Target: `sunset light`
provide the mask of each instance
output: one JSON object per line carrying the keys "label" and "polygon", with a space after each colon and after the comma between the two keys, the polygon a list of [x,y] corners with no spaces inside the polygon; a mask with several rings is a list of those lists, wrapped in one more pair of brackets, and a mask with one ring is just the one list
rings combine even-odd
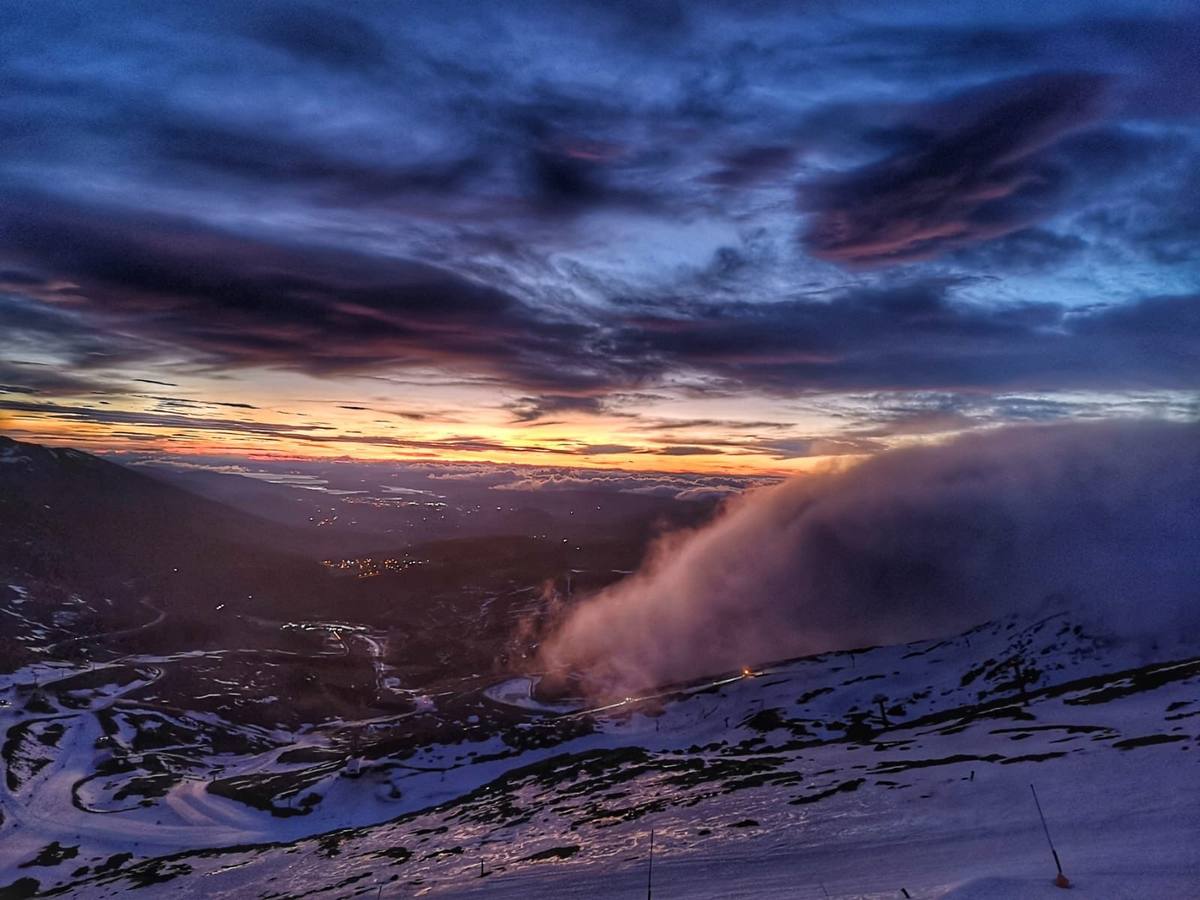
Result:
{"label": "sunset light", "polygon": [[1037,900],[1068,889],[1083,899],[1189,900],[1200,897],[1200,33],[1196,1],[772,0],[7,0],[0,16],[0,898],[617,900]]}

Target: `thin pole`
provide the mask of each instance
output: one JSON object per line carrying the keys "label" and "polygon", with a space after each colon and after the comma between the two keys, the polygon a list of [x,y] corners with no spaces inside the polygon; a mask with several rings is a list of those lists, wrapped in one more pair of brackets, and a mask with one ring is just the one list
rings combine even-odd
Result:
{"label": "thin pole", "polygon": [[1052,841],[1044,815],[1034,786],[1031,782],[1030,787],[1046,838],[1051,850],[1053,858],[1056,864],[1058,874],[1063,876],[1063,872],[1060,860]]}
{"label": "thin pole", "polygon": [[652,874],[653,862],[654,840],[654,828],[650,833],[650,838],[649,859],[647,881],[647,900],[651,900],[652,890]]}

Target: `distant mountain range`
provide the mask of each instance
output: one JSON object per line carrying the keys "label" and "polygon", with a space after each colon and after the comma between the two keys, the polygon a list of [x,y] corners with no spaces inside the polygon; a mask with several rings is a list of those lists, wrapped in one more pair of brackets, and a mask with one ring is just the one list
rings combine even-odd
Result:
{"label": "distant mountain range", "polygon": [[300,532],[197,495],[150,476],[75,450],[49,448],[0,437],[0,566],[72,589],[127,595],[153,595],[155,602],[182,614],[204,597],[206,611],[219,603],[258,610],[275,605],[292,610],[308,608],[320,601],[319,581],[327,580],[323,566],[305,551],[305,538]]}
{"label": "distant mountain range", "polygon": [[[705,517],[713,505],[642,496],[563,491],[539,496],[543,509],[511,501],[512,492],[498,493],[486,522],[494,533],[477,534],[484,521],[470,521],[465,536],[447,538],[435,528],[393,536],[386,527],[334,530],[316,527],[305,513],[310,503],[337,504],[339,496],[219,473],[187,471],[177,480],[166,467],[127,467],[74,449],[50,448],[0,437],[0,582],[31,586],[45,615],[74,595],[90,610],[86,622],[98,632],[124,631],[123,649],[165,653],[200,646],[216,647],[247,640],[243,616],[276,622],[331,618],[404,631],[405,644],[395,637],[396,652],[432,676],[491,669],[517,624],[517,608],[537,597],[548,581],[567,593],[567,572],[577,594],[610,582],[637,564],[656,529]],[[46,621],[11,622],[24,639],[20,645],[0,643],[13,659],[79,631],[78,623],[59,634]],[[375,524],[406,520],[402,509],[376,509]],[[154,629],[135,629],[150,616],[145,606],[168,614]],[[254,509],[257,502],[272,518],[200,494],[208,491]],[[480,596],[504,596],[480,616]],[[348,506],[349,518],[365,507]]]}

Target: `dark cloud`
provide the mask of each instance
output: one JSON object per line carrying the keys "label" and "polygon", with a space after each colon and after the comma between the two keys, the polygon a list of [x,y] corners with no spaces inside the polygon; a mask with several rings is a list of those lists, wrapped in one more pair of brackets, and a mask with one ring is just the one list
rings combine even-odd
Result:
{"label": "dark cloud", "polygon": [[241,402],[206,400],[199,400],[191,398],[163,396],[154,395],[149,398],[158,402],[163,405],[180,407],[201,408],[209,407],[254,410],[261,408],[249,403]]}
{"label": "dark cloud", "polygon": [[[1128,129],[1093,135],[1090,141],[1073,141],[1069,148],[1077,164],[1097,170],[1096,195],[1090,197],[1078,226],[1119,259],[1142,259],[1155,268],[1194,264],[1200,261],[1200,207],[1191,201],[1200,189],[1200,151],[1177,131],[1140,133]],[[1112,184],[1125,185],[1125,189],[1113,196]]]}
{"label": "dark cloud", "polygon": [[1049,301],[983,305],[958,299],[956,281],[930,280],[844,292],[823,298],[771,302],[650,299],[570,312],[548,309],[449,270],[404,259],[294,244],[108,207],[78,207],[26,194],[0,212],[0,255],[32,272],[54,272],[74,286],[50,306],[28,297],[6,300],[11,331],[40,339],[85,366],[139,357],[144,362],[163,345],[188,352],[194,363],[210,367],[268,366],[324,375],[379,372],[404,367],[452,367],[494,378],[498,384],[533,390],[511,405],[517,421],[538,422],[563,412],[614,413],[607,395],[654,382],[681,368],[713,375],[739,388],[788,393],[816,390],[1175,388],[1194,387],[1200,337],[1195,296],[1153,297],[1126,304],[1075,309]]}
{"label": "dark cloud", "polygon": [[1147,354],[1178,356],[1178,364],[1189,365],[1200,362],[1200,295],[1147,298],[1137,303],[1108,307],[1097,312],[1076,316],[1074,328],[1082,336],[1114,339],[1126,355],[1137,354],[1139,350]]}
{"label": "dark cloud", "polygon": [[508,406],[517,422],[539,422],[550,416],[568,413],[600,414],[607,410],[607,402],[603,397],[549,394],[545,395],[520,397]]}
{"label": "dark cloud", "polygon": [[884,160],[803,190],[802,204],[814,212],[804,240],[814,255],[839,262],[867,265],[926,258],[955,247],[990,239],[1027,227],[1052,213],[1069,174],[1051,152],[1064,137],[1100,118],[1108,79],[1092,74],[1045,74],[976,89],[926,111],[921,121],[913,123],[910,146]]}
{"label": "dark cloud", "polygon": [[[1200,358],[1200,331],[1195,318],[1199,300],[1194,295],[1145,299],[1134,303],[1076,311],[1055,303],[1026,303],[997,307],[958,301],[948,284],[935,282],[883,290],[853,291],[830,301],[800,300],[765,304],[737,303],[676,305],[673,316],[641,316],[631,320],[620,337],[646,359],[669,360],[719,375],[735,383],[778,391],[881,389],[990,389],[1023,387],[1029,389],[1166,387],[1186,390],[1193,387]],[[1107,360],[1098,370],[1097,359]]]}
{"label": "dark cloud", "polygon": [[765,420],[723,419],[706,418],[676,419],[637,416],[633,427],[643,430],[658,433],[669,433],[684,430],[746,431],[753,432],[767,430],[789,429],[793,423]]}
{"label": "dark cloud", "polygon": [[0,361],[0,392],[56,396],[77,396],[91,394],[110,394],[122,392],[123,386],[118,382],[88,375],[69,372],[47,364],[24,361]]}
{"label": "dark cloud", "polygon": [[608,99],[589,109],[584,99],[543,88],[532,101],[498,113],[493,127],[500,142],[491,155],[510,153],[520,178],[518,183],[531,203],[531,211],[556,216],[571,216],[602,209],[649,211],[661,204],[649,184],[637,184],[630,178],[623,139],[588,136],[603,125],[605,131],[620,128],[621,112],[608,108]]}
{"label": "dark cloud", "polygon": [[[44,302],[45,294],[37,297],[0,293],[0,337],[8,347],[8,355],[23,356],[32,351],[38,354],[59,347],[68,347],[71,365],[77,368],[90,369],[130,362],[144,357],[148,350],[144,343],[127,335],[112,335],[97,329],[95,323],[74,305],[80,299],[72,292],[51,292],[50,302]],[[0,235],[0,255],[4,252],[4,235]],[[0,210],[0,221],[5,216]]]}
{"label": "dark cloud", "polygon": [[1088,242],[1078,235],[1059,233],[1036,227],[1016,231],[996,239],[954,251],[948,259],[974,269],[1004,271],[1015,273],[1037,273],[1057,269],[1076,260],[1088,246]]}
{"label": "dark cloud", "polygon": [[578,452],[582,455],[616,455],[635,454],[645,452],[641,449],[630,445],[618,444],[585,444],[578,447]]}
{"label": "dark cloud", "polygon": [[233,189],[231,181],[284,192],[311,191],[314,200],[324,205],[363,206],[387,203],[414,196],[453,195],[487,172],[486,160],[473,156],[399,164],[385,160],[355,155],[355,148],[329,148],[300,136],[288,138],[275,133],[264,133],[257,124],[242,125],[207,122],[197,116],[186,117],[158,112],[160,119],[139,124],[147,136],[142,148],[154,150],[153,166],[169,167],[170,171],[191,171],[219,190]]}
{"label": "dark cloud", "polygon": [[668,456],[718,455],[724,453],[720,448],[712,445],[696,445],[681,444],[664,447],[656,451],[657,455]]}
{"label": "dark cloud", "polygon": [[549,147],[535,147],[531,152],[531,173],[535,194],[543,205],[552,211],[572,212],[598,205],[605,195],[607,190],[601,165],[595,161],[576,157]]}
{"label": "dark cloud", "polygon": [[0,288],[5,288],[18,290],[43,285],[44,280],[30,273],[12,270],[0,271]]}
{"label": "dark cloud", "polygon": [[377,32],[360,19],[326,6],[311,4],[299,4],[283,8],[266,8],[251,22],[248,32],[252,37],[295,57],[301,63],[316,62],[334,69],[373,72],[385,66],[389,56],[387,45]]}
{"label": "dark cloud", "polygon": [[[422,263],[316,247],[286,244],[209,228],[178,219],[135,214],[115,208],[79,208],[28,195],[0,212],[5,234],[0,252],[79,284],[71,314],[87,314],[110,326],[190,349],[201,362],[226,366],[264,365],[327,374],[414,365],[461,364],[531,387],[607,384],[611,364],[589,352],[584,325],[534,309],[504,291]],[[56,337],[76,357],[93,352],[93,343],[109,351],[92,330],[78,327],[73,334]],[[45,333],[57,333],[58,311],[23,303],[17,310]]]}
{"label": "dark cloud", "polygon": [[783,145],[761,145],[747,148],[725,154],[719,160],[719,168],[705,176],[705,181],[726,187],[741,187],[762,179],[784,173],[794,160],[796,155],[795,148]]}

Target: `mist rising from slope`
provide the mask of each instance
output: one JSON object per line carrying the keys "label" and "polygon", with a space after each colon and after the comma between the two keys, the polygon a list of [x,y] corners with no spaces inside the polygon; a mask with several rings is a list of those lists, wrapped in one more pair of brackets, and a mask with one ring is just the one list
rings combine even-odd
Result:
{"label": "mist rising from slope", "polygon": [[638,573],[578,605],[544,645],[541,661],[549,668],[585,669],[594,689],[615,694],[764,660],[945,634],[1058,595],[1079,603],[1124,631],[1171,637],[1200,624],[1200,426],[1152,421],[1135,421],[1005,428],[939,445],[890,451],[837,475],[801,477],[735,498],[712,525],[664,538]]}

